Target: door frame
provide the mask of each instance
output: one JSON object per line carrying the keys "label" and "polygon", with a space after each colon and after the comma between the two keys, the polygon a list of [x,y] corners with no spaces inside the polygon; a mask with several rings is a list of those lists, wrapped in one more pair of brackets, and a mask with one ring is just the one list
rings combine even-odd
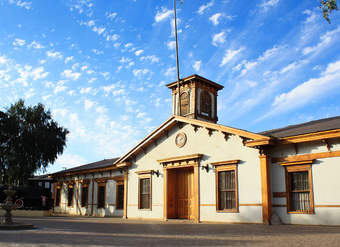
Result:
{"label": "door frame", "polygon": [[168,214],[167,210],[168,206],[168,169],[188,168],[193,167],[194,174],[193,175],[193,187],[194,185],[193,192],[193,197],[194,201],[193,206],[193,212],[194,220],[196,223],[200,222],[200,211],[199,178],[199,167],[200,159],[204,156],[201,154],[195,154],[191,155],[170,158],[159,160],[157,161],[163,165],[164,182],[163,196],[164,200],[163,205],[163,220],[168,220]]}

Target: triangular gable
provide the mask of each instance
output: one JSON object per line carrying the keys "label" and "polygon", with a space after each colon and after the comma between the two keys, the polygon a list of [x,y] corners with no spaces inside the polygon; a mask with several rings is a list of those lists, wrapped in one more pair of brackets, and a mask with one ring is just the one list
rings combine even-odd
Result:
{"label": "triangular gable", "polygon": [[121,167],[126,166],[124,162],[126,162],[130,157],[134,157],[141,152],[146,149],[146,147],[155,141],[161,136],[162,136],[179,123],[184,123],[192,125],[195,127],[200,127],[205,128],[212,131],[218,131],[222,132],[226,134],[230,134],[237,135],[248,140],[267,142],[269,143],[271,138],[266,136],[254,133],[239,129],[217,124],[205,121],[178,116],[172,116],[146,137],[128,152],[116,161],[114,164]]}

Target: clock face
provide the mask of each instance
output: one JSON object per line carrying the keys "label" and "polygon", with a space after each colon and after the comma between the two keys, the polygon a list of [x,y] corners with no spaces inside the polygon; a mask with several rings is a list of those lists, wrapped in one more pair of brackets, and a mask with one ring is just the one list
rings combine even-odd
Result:
{"label": "clock face", "polygon": [[182,147],[186,144],[187,138],[185,133],[178,133],[175,140],[176,145],[181,148]]}

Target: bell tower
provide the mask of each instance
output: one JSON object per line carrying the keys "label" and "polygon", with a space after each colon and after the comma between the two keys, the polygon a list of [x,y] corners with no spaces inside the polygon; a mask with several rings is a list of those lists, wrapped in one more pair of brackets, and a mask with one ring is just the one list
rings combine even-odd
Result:
{"label": "bell tower", "polygon": [[[223,86],[218,84],[198,75],[195,74],[180,80],[180,97],[178,97],[178,82],[173,82],[166,85],[172,92],[173,101],[172,106],[172,111],[173,115],[179,115],[190,118],[207,121],[215,123],[218,121],[217,112],[217,96],[219,90],[223,89]],[[179,113],[179,105],[180,107],[180,115]]]}

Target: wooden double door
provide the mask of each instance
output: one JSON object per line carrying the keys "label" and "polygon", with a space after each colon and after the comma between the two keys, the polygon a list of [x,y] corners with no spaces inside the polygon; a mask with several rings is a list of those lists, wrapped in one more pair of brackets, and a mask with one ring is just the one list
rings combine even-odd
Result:
{"label": "wooden double door", "polygon": [[192,219],[194,219],[194,170],[192,166],[188,168],[184,168],[168,169],[168,177],[167,192],[168,196],[167,207],[167,214],[168,212],[167,218]]}

